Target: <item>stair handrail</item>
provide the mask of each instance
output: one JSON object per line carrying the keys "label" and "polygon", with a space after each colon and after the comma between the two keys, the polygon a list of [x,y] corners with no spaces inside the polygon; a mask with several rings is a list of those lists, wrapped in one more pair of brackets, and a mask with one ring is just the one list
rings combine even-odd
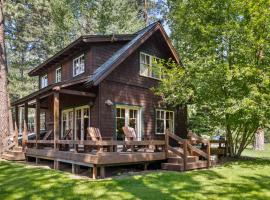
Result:
{"label": "stair handrail", "polygon": [[[168,152],[171,151],[175,154],[183,158],[184,170],[188,169],[187,168],[187,159],[189,152],[187,151],[193,151],[207,160],[207,167],[209,168],[211,164],[210,147],[210,141],[202,138],[196,135],[196,144],[202,143],[203,144],[207,146],[206,152],[203,151],[195,146],[192,145],[190,141],[190,139],[184,139],[174,134],[173,134],[168,130],[166,130],[165,135],[165,146],[166,158],[168,158]],[[169,142],[170,138],[178,142],[178,144],[179,144],[184,146],[180,149],[183,149],[183,153],[170,146]]]}
{"label": "stair handrail", "polygon": [[[188,149],[195,152],[206,159],[207,161],[207,167],[209,168],[211,164],[211,154],[210,150],[211,146],[210,140],[205,139],[197,135],[197,134],[190,131],[189,130],[188,137],[189,141],[188,142]],[[198,148],[192,145],[192,144],[196,143],[194,144],[201,144],[199,143],[206,145],[206,152],[205,152]]]}
{"label": "stair handrail", "polygon": [[189,131],[187,136],[190,141],[194,143],[200,143],[207,144],[208,142],[208,140],[201,137],[195,133],[194,133],[191,131]]}
{"label": "stair handrail", "polygon": [[[168,128],[165,132],[165,146],[166,158],[168,158],[168,152],[171,151],[175,154],[179,156],[183,159],[183,164],[184,172],[187,168],[187,164],[188,150],[188,140],[182,138],[176,135],[171,133],[169,129]],[[182,152],[177,150],[171,146],[170,146],[169,142],[170,138],[176,141],[177,141],[178,144],[182,144],[183,146],[183,154]]]}
{"label": "stair handrail", "polygon": [[[9,150],[15,146],[18,146],[18,130],[16,122],[15,123],[15,129],[13,133],[5,139],[5,143],[7,143],[7,146],[4,147],[4,151],[5,151]],[[10,139],[11,143],[9,145],[8,143]]]}

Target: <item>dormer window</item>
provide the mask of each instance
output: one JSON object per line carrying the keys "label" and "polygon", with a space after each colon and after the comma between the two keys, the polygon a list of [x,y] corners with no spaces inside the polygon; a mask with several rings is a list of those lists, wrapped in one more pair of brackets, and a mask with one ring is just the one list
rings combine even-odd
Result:
{"label": "dormer window", "polygon": [[44,88],[48,86],[48,75],[47,74],[43,76],[42,76],[40,81],[42,82],[40,84],[41,88]]}
{"label": "dormer window", "polygon": [[61,67],[60,67],[56,69],[55,72],[55,83],[57,83],[61,82]]}
{"label": "dormer window", "polygon": [[85,67],[84,58],[84,54],[78,57],[73,60],[73,77],[77,76],[78,75],[84,73]]}
{"label": "dormer window", "polygon": [[156,57],[142,52],[140,54],[140,75],[148,77],[157,79],[161,79],[161,71],[160,67],[158,67],[159,58]]}

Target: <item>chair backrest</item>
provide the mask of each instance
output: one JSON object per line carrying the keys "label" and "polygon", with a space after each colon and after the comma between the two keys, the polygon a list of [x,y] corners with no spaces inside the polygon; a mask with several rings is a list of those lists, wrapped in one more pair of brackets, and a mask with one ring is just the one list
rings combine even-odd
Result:
{"label": "chair backrest", "polygon": [[61,139],[65,140],[70,139],[72,139],[72,135],[71,135],[72,133],[72,129],[67,129],[69,130],[66,130],[65,134]]}
{"label": "chair backrest", "polygon": [[52,131],[53,130],[48,130],[50,131],[47,131],[43,138],[43,140],[47,140],[50,135],[51,135]]}
{"label": "chair backrest", "polygon": [[102,140],[102,137],[99,129],[94,127],[89,127],[87,128],[88,132],[89,136],[90,134],[91,140],[96,141]]}
{"label": "chair backrest", "polygon": [[137,138],[135,129],[131,127],[127,126],[123,126],[125,127],[122,127],[124,133],[127,140],[130,141],[128,140],[133,140]]}

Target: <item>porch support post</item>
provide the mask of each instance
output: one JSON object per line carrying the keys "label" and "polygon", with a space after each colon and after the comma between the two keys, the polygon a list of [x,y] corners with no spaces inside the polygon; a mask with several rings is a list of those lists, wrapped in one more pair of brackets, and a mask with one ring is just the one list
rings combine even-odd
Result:
{"label": "porch support post", "polygon": [[27,126],[28,126],[28,102],[25,102],[24,105],[24,112],[25,110],[24,115],[24,120]]}
{"label": "porch support post", "polygon": [[25,102],[24,105],[24,126],[22,138],[22,147],[24,151],[27,145],[28,135],[28,102]]}
{"label": "porch support post", "polygon": [[54,169],[57,170],[59,169],[59,161],[55,159],[54,162]]}
{"label": "porch support post", "polygon": [[100,166],[100,178],[103,179],[105,178],[105,167],[104,166]]}
{"label": "porch support post", "polygon": [[97,179],[97,166],[95,164],[92,169],[93,173],[92,172],[92,177],[93,179]]}
{"label": "porch support post", "polygon": [[19,108],[17,104],[15,107],[15,117],[14,128],[16,123],[17,125],[17,129],[19,125]]}
{"label": "porch support post", "polygon": [[59,92],[54,92],[53,103],[54,123],[54,148],[55,150],[58,149],[56,141],[59,140],[60,127],[59,124]]}
{"label": "porch support post", "polygon": [[38,97],[36,100],[36,106],[35,119],[35,123],[36,139],[36,148],[38,148],[38,144],[37,141],[40,140],[40,101]]}
{"label": "porch support post", "polygon": [[15,131],[14,129],[15,133],[14,139],[15,141],[14,142],[16,147],[18,147],[18,138],[19,132],[18,134],[19,119],[19,109],[17,105],[15,107],[15,121],[14,125]]}

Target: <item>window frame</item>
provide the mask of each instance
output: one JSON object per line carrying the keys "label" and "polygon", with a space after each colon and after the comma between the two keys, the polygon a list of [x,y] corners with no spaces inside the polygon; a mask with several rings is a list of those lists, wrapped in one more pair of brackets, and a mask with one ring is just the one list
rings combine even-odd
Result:
{"label": "window frame", "polygon": [[[115,134],[117,137],[117,119],[124,119],[124,122],[125,126],[129,125],[130,121],[130,119],[135,119],[131,117],[130,116],[130,110],[136,110],[137,112],[137,117],[136,121],[137,125],[137,131],[136,129],[137,138],[139,141],[142,140],[143,134],[143,126],[142,121],[143,117],[142,108],[141,106],[132,105],[116,104],[115,107]],[[122,117],[118,117],[117,114],[117,109],[124,109],[124,116]]]}
{"label": "window frame", "polygon": [[[40,87],[41,89],[47,87],[48,85],[48,74],[44,74],[46,75],[41,76],[40,81]],[[46,80],[46,82],[44,81]],[[45,78],[46,76],[46,79]]]}
{"label": "window frame", "polygon": [[[160,109],[156,109],[155,112],[155,134],[159,135],[163,135],[165,134],[167,123],[166,125],[167,121],[167,112],[170,113],[174,114],[172,116],[172,130],[171,130],[174,135],[175,125],[175,112],[171,110],[162,109],[158,108]],[[164,112],[164,119],[162,119],[164,124],[164,132],[162,133],[157,132],[157,119],[158,121],[157,112],[159,111]]]}
{"label": "window frame", "polygon": [[[140,68],[139,72],[140,76],[141,76],[154,79],[159,80],[161,80],[162,76],[161,74],[159,77],[157,77],[153,76],[153,61],[154,59],[158,60],[162,59],[156,56],[152,55],[151,55],[144,52],[140,52],[139,58]],[[142,55],[145,56],[149,56],[149,63],[148,68],[149,66],[151,73],[150,71],[151,75],[150,76],[148,72],[148,75],[143,74],[142,71],[142,65],[148,65],[144,63],[143,63],[141,59]]]}
{"label": "window frame", "polygon": [[[81,54],[81,55],[73,59],[73,77],[75,77],[84,73],[85,71],[85,54]],[[76,73],[75,67],[75,63],[76,61],[82,59],[80,58],[84,57],[83,62],[83,67],[81,66],[78,67],[81,69],[83,69],[78,73],[76,75],[75,71]],[[81,63],[80,65],[82,65]]]}
{"label": "window frame", "polygon": [[[62,80],[62,67],[61,66],[55,69],[55,83],[60,83]],[[59,70],[60,72],[58,75]]]}

